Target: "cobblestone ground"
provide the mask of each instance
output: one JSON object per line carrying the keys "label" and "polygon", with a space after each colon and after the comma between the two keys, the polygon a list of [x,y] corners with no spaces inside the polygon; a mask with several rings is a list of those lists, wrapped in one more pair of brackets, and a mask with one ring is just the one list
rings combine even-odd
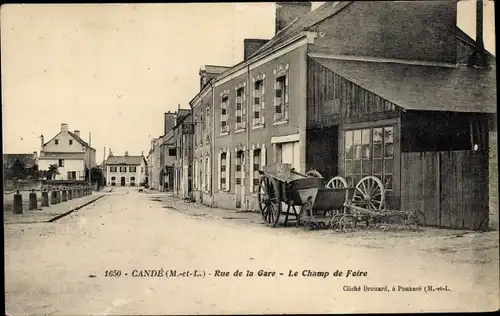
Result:
{"label": "cobblestone ground", "polygon": [[[139,193],[137,189],[117,188],[98,201],[53,223],[15,224],[5,226],[5,251],[6,311],[12,315],[76,315],[173,314],[282,313],[390,312],[405,311],[475,311],[496,310],[499,306],[498,234],[479,234],[460,232],[434,233],[432,238],[424,234],[380,233],[343,235],[325,231],[305,231],[298,228],[269,228],[262,225],[257,215],[222,211],[185,203],[168,196]],[[205,278],[187,277],[168,278],[132,277],[133,270],[160,269],[205,271]],[[398,286],[427,286],[447,286],[450,291],[422,292],[397,291]],[[360,286],[362,291],[364,286],[389,286],[389,292],[343,291],[345,286]],[[302,276],[303,270],[327,271],[331,274],[327,278]],[[367,272],[367,276],[345,277],[347,270]],[[105,277],[105,270],[121,270],[121,277]],[[278,272],[276,276],[258,276],[258,270]],[[229,277],[215,277],[216,270],[231,272]],[[345,273],[342,277],[332,277],[336,269]],[[236,269],[244,272],[242,277],[232,276]],[[245,277],[247,270],[254,271],[254,277]],[[290,270],[297,271],[299,276],[289,277]]]}

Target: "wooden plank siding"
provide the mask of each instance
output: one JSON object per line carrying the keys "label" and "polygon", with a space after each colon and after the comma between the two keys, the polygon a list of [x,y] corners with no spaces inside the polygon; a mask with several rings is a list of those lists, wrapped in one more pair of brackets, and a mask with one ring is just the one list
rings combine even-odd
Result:
{"label": "wooden plank siding", "polygon": [[387,118],[393,118],[398,116],[399,109],[396,105],[340,76],[324,66],[312,59],[308,57],[307,100],[307,128],[319,128],[328,127],[342,123],[348,123],[379,120]]}
{"label": "wooden plank siding", "polygon": [[457,229],[484,230],[488,224],[488,167],[487,154],[483,152],[467,151],[422,152],[416,153],[402,153],[402,157],[401,210],[420,210],[424,212],[428,226]]}

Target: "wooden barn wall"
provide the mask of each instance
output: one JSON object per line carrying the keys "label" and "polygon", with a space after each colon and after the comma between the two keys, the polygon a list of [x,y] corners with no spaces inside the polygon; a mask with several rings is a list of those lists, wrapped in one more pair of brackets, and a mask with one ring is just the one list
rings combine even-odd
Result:
{"label": "wooden barn wall", "polygon": [[374,121],[389,118],[393,118],[398,116],[398,107],[394,104],[373,93],[368,91],[338,75],[312,59],[308,57],[307,103],[307,128],[322,128],[340,124],[341,123],[351,123],[367,121]]}
{"label": "wooden barn wall", "polygon": [[487,153],[478,151],[462,150],[461,151],[407,152],[402,152],[401,210],[419,210],[425,213],[426,225],[438,227],[455,229],[484,230],[488,225],[488,207],[489,203],[488,184],[488,166]]}

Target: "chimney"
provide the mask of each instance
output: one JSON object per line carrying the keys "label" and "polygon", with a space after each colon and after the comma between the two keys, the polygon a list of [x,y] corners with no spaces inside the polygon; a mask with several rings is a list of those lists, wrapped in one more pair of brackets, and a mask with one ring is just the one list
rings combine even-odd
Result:
{"label": "chimney", "polygon": [[203,89],[208,82],[207,71],[205,69],[201,68],[199,71],[200,81],[200,92]]}
{"label": "chimney", "polygon": [[61,126],[61,132],[68,132],[68,124],[64,123],[62,123]]}
{"label": "chimney", "polygon": [[109,148],[109,152],[108,157],[113,156],[113,154],[111,148]]}
{"label": "chimney", "polygon": [[164,135],[168,133],[176,124],[176,114],[169,111],[166,113],[164,113]]}
{"label": "chimney", "polygon": [[41,152],[45,151],[44,150],[44,138],[43,133],[40,137],[41,141]]}
{"label": "chimney", "polygon": [[246,60],[252,55],[266,43],[268,42],[268,40],[262,39],[244,39],[244,60]]}
{"label": "chimney", "polygon": [[125,150],[125,156],[128,156],[129,155],[127,150],[126,152]]}
{"label": "chimney", "polygon": [[80,136],[80,131],[78,130],[74,130],[74,134],[76,134],[79,138]]}
{"label": "chimney", "polygon": [[296,19],[301,17],[311,12],[311,2],[278,2],[274,5],[276,6],[275,29],[275,34],[276,34],[292,23]]}
{"label": "chimney", "polygon": [[468,66],[476,68],[489,68],[489,64],[488,60],[484,46],[483,35],[483,0],[476,0],[476,33],[475,48],[473,54],[469,57]]}

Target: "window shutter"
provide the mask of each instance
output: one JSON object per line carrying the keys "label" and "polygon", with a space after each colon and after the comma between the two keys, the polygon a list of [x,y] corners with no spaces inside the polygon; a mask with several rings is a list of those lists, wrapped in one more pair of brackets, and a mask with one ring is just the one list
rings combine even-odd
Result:
{"label": "window shutter", "polygon": [[217,173],[219,174],[218,181],[218,189],[220,192],[221,188],[221,176],[222,178],[221,169],[221,157],[222,153],[220,151],[218,154],[218,169]]}
{"label": "window shutter", "polygon": [[208,156],[207,159],[207,175],[208,173],[207,182],[207,191],[211,193],[211,182],[212,184],[211,171],[212,171],[211,164],[210,156]]}
{"label": "window shutter", "polygon": [[229,148],[227,148],[226,165],[226,188],[227,192],[229,192],[231,191],[230,187],[231,173],[230,169],[231,165],[231,157],[230,159],[231,152]]}
{"label": "window shutter", "polygon": [[249,150],[250,155],[249,159],[249,163],[246,165],[249,165],[249,176],[250,174],[249,181],[249,187],[250,193],[253,193],[253,188],[254,170],[254,150]]}
{"label": "window shutter", "polygon": [[265,144],[262,144],[261,151],[261,165],[262,167],[260,168],[264,169],[264,167],[266,164],[267,157],[266,153],[266,149]]}

